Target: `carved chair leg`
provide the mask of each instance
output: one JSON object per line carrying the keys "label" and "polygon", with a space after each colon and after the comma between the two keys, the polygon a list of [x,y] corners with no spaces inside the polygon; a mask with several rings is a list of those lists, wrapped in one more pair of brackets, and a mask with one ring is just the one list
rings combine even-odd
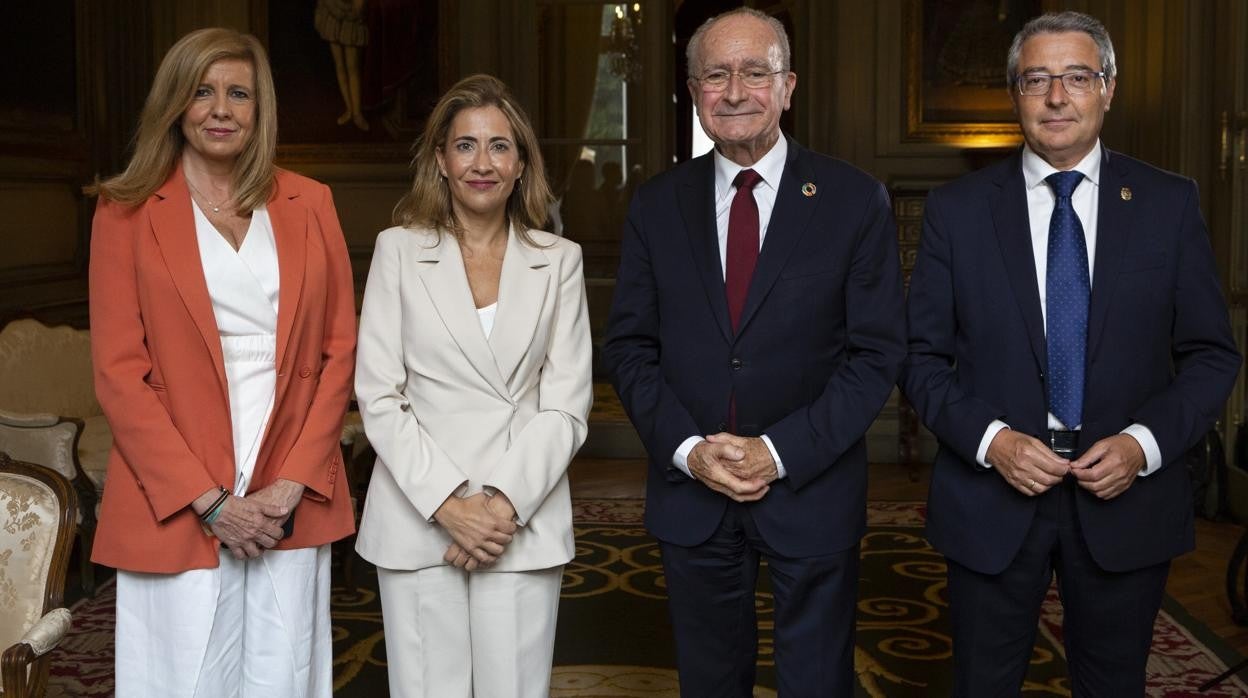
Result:
{"label": "carved chair leg", "polygon": [[91,560],[95,531],[97,526],[96,509],[99,495],[93,482],[83,475],[73,482],[77,491],[82,521],[78,522],[76,535],[80,557],[80,572],[79,585],[85,597],[95,597],[96,588],[94,566]]}
{"label": "carved chair leg", "polygon": [[83,592],[87,597],[94,597],[96,592],[96,585],[94,571],[94,565],[91,559],[92,555],[95,528],[93,524],[90,529],[84,528],[79,531],[79,551],[81,556],[80,585]]}

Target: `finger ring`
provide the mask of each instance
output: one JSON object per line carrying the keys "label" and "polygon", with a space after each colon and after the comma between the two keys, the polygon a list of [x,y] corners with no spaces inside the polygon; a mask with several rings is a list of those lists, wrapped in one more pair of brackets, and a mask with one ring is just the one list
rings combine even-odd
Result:
{"label": "finger ring", "polygon": [[1035,480],[1029,478],[1027,481],[1026,486],[1027,484],[1028,489],[1033,489],[1035,488],[1037,484]]}

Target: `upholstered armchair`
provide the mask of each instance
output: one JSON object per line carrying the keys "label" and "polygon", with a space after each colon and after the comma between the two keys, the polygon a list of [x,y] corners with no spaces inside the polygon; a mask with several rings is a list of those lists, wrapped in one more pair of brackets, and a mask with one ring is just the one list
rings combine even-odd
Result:
{"label": "upholstered armchair", "polygon": [[83,420],[47,414],[25,414],[9,413],[0,408],[0,452],[6,452],[14,459],[50,468],[68,480],[76,491],[78,504],[77,529],[78,533],[80,566],[80,584],[86,595],[95,595],[94,565],[90,562],[97,517],[97,494],[95,485],[84,472],[78,456],[78,447],[83,428]]}
{"label": "upholstered armchair", "polygon": [[81,467],[95,487],[98,495],[104,487],[108,455],[112,444],[111,430],[95,397],[89,332],[66,326],[49,327],[34,319],[25,318],[11,321],[0,330],[0,383],[4,388],[0,395],[0,409],[11,413],[31,415],[48,414],[83,420],[83,429],[75,447]]}
{"label": "upholstered armchair", "polygon": [[49,670],[50,652],[68,633],[71,623],[70,611],[61,607],[65,577],[73,534],[77,506],[75,493],[65,478],[46,468],[13,460],[0,452],[0,651],[0,697],[21,698],[44,695]]}

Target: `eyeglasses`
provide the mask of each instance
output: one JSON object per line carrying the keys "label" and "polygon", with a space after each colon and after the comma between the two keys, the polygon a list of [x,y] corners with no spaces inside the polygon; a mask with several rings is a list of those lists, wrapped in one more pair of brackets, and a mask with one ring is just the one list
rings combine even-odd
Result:
{"label": "eyeglasses", "polygon": [[1015,83],[1021,96],[1040,96],[1049,94],[1053,79],[1060,79],[1064,89],[1069,95],[1082,95],[1090,93],[1096,88],[1096,80],[1105,78],[1105,72],[1083,71],[1074,71],[1061,74],[1027,73],[1015,79]]}
{"label": "eyeglasses", "polygon": [[782,70],[772,71],[767,71],[760,68],[750,68],[739,71],[729,71],[721,69],[716,69],[706,72],[699,78],[695,78],[706,92],[718,92],[726,89],[732,76],[737,76],[745,87],[752,89],[757,89],[769,86],[772,77],[787,71]]}

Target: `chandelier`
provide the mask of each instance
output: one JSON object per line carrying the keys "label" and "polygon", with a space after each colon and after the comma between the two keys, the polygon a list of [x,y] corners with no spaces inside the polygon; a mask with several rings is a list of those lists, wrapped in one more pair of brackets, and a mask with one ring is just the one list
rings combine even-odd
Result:
{"label": "chandelier", "polygon": [[608,55],[608,64],[611,74],[623,81],[638,82],[641,78],[640,48],[638,38],[641,22],[641,3],[635,2],[630,6],[626,4],[615,5],[615,16],[611,24],[610,32],[606,39],[606,51]]}

